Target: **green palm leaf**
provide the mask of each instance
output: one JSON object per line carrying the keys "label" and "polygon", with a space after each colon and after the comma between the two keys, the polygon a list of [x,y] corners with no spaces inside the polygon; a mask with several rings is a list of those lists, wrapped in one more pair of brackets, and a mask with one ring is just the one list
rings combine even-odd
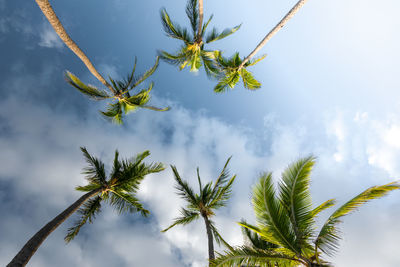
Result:
{"label": "green palm leaf", "polygon": [[89,166],[85,167],[83,170],[83,174],[87,175],[86,176],[85,178],[91,183],[101,185],[105,184],[106,178],[104,163],[102,162],[97,158],[90,155],[85,147],[82,147],[80,148]]}
{"label": "green palm leaf", "polygon": [[253,194],[252,201],[258,225],[264,235],[268,232],[268,240],[273,243],[277,244],[292,251],[297,254],[301,254],[301,248],[296,241],[296,236],[291,224],[290,218],[286,211],[286,207],[277,199],[274,187],[272,181],[272,173],[264,173],[260,178],[260,179],[253,189]]}
{"label": "green palm leaf", "polygon": [[320,249],[327,254],[330,255],[337,250],[338,246],[338,241],[340,240],[340,236],[337,228],[338,224],[342,222],[341,219],[344,216],[349,214],[354,211],[362,205],[374,199],[380,198],[386,195],[393,190],[400,189],[400,184],[395,182],[380,186],[374,186],[364,191],[343,205],[339,208],[330,216],[321,229],[315,241],[315,246]]}
{"label": "green palm leaf", "polygon": [[185,225],[190,223],[193,221],[198,219],[200,215],[198,212],[194,212],[183,208],[181,210],[181,217],[179,217],[175,218],[173,222],[170,226],[160,232],[165,232],[177,225]]}
{"label": "green palm leaf", "polygon": [[177,39],[184,41],[185,43],[189,43],[190,41],[190,37],[187,31],[187,29],[183,28],[182,28],[174,23],[172,21],[165,8],[162,8],[160,12],[163,27],[166,34],[171,37]]}
{"label": "green palm leaf", "polygon": [[206,39],[206,43],[210,43],[215,41],[223,39],[239,30],[241,26],[241,24],[237,26],[236,27],[224,29],[221,33],[218,33],[218,31],[215,27],[207,36]]}
{"label": "green palm leaf", "polygon": [[83,226],[88,220],[91,224],[95,218],[96,214],[100,213],[101,205],[101,200],[102,200],[100,196],[96,196],[98,197],[92,198],[90,199],[83,204],[81,208],[77,211],[80,215],[80,218],[75,222],[73,227],[68,228],[67,233],[67,234],[64,239],[68,244],[79,232],[82,226]]}
{"label": "green palm leaf", "polygon": [[[286,267],[300,265],[301,261],[293,257],[288,256],[283,253],[280,253],[272,249],[270,250],[263,250],[242,246],[229,251],[225,251],[225,254],[219,254],[217,258],[211,262],[210,266],[217,267],[245,266],[253,266],[266,267],[279,266]],[[296,262],[295,264],[292,262]]]}
{"label": "green palm leaf", "polygon": [[279,184],[280,193],[279,198],[286,210],[286,212],[289,216],[292,228],[296,237],[297,247],[304,247],[312,233],[313,227],[313,218],[311,215],[311,209],[312,203],[309,186],[310,186],[310,175],[316,159],[310,155],[309,157],[303,158],[290,165],[283,173],[281,182]]}
{"label": "green palm leaf", "polygon": [[91,99],[96,100],[101,100],[105,99],[110,98],[110,97],[107,92],[97,89],[96,87],[84,84],[79,78],[70,72],[66,70],[65,77],[66,81],[81,92],[82,93],[90,97]]}

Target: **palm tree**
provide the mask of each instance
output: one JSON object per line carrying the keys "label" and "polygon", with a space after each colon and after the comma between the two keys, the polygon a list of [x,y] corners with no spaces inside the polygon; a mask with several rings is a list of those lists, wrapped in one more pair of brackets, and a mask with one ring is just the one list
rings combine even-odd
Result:
{"label": "palm tree", "polygon": [[183,41],[183,45],[177,53],[173,54],[163,51],[160,52],[161,58],[167,62],[174,65],[178,65],[180,70],[184,69],[186,66],[190,66],[190,71],[197,71],[204,64],[207,75],[212,76],[216,76],[219,71],[215,65],[214,58],[214,51],[206,50],[204,49],[204,45],[224,38],[237,31],[240,27],[240,25],[233,28],[228,28],[219,33],[217,29],[215,28],[205,36],[206,30],[213,16],[210,17],[207,22],[203,24],[203,0],[188,0],[186,8],[186,13],[191,25],[191,35],[188,29],[181,27],[171,20],[171,18],[164,7],[161,11],[161,17],[164,30],[167,36]]}
{"label": "palm tree", "polygon": [[[116,82],[110,78],[111,84],[106,81],[93,65],[89,59],[68,34],[58,18],[48,0],[35,0],[42,12],[50,23],[54,30],[69,49],[78,56],[88,69],[102,84],[108,88],[111,94],[109,94],[92,86],[85,85],[75,76],[69,72],[66,73],[67,81],[80,91],[93,99],[100,100],[111,98],[118,99],[117,103],[111,104],[106,112],[102,112],[106,117],[111,117],[114,122],[118,123],[122,123],[121,116],[122,112],[126,114],[130,111],[139,107],[150,109],[157,111],[165,111],[170,109],[168,107],[163,109],[157,108],[150,106],[145,106],[150,99],[149,95],[152,87],[152,84],[149,89],[144,90],[133,96],[130,96],[129,91],[142,82],[152,74],[153,74],[158,65],[158,57],[156,63],[151,69],[142,76],[136,80],[132,80],[136,65],[136,60],[131,76],[128,76],[128,81],[118,81]],[[133,82],[136,86],[131,86]]]}
{"label": "palm tree", "polygon": [[272,37],[274,35],[292,18],[305,3],[308,0],[299,0],[296,4],[284,17],[264,38],[257,46],[247,57],[242,60],[237,52],[230,58],[223,58],[220,54],[215,58],[218,64],[218,68],[220,69],[220,74],[218,75],[219,81],[213,90],[216,92],[225,92],[230,86],[231,90],[239,81],[241,76],[244,84],[244,87],[248,89],[253,90],[257,89],[261,87],[261,83],[254,78],[253,74],[246,69],[246,68],[255,64],[264,58],[265,58],[265,55],[253,61],[250,61]]}
{"label": "palm tree", "polygon": [[119,124],[123,124],[123,115],[134,111],[138,108],[143,108],[158,111],[166,111],[171,108],[167,107],[162,109],[153,106],[147,105],[150,99],[150,93],[154,84],[152,82],[147,89],[144,89],[134,95],[129,93],[154,73],[158,65],[159,60],[158,56],[153,67],[151,68],[142,75],[138,77],[135,76],[136,65],[137,61],[135,57],[135,63],[132,72],[125,80],[117,81],[113,80],[111,77],[109,78],[114,91],[113,95],[108,94],[108,93],[93,86],[84,84],[80,79],[70,72],[67,71],[65,75],[67,82],[86,95],[93,100],[99,101],[100,100],[106,100],[110,99],[115,101],[108,104],[108,107],[106,111],[101,111],[101,114],[115,123]]}
{"label": "palm tree", "polygon": [[400,184],[395,182],[380,186],[374,186],[364,191],[341,206],[326,220],[320,231],[316,232],[315,219],[320,212],[334,205],[336,200],[330,199],[313,209],[310,193],[310,174],[315,162],[314,157],[305,157],[292,164],[283,172],[281,181],[279,182],[276,190],[273,183],[271,173],[263,173],[253,189],[252,201],[257,223],[256,226],[243,222],[239,224],[257,234],[262,240],[274,245],[269,247],[247,245],[235,248],[218,257],[211,265],[216,266],[237,266],[241,265],[250,266],[277,266],[332,266],[326,261],[320,256],[324,254],[331,255],[337,251],[340,238],[340,233],[337,226],[342,222],[342,218],[369,201],[386,195],[393,190],[400,189]]}
{"label": "palm tree", "polygon": [[204,220],[208,239],[208,248],[209,260],[215,259],[213,242],[214,238],[218,244],[222,243],[229,248],[231,248],[228,243],[224,240],[218,232],[213,221],[210,218],[215,215],[214,210],[226,206],[228,200],[231,194],[232,185],[237,175],[233,175],[229,180],[230,175],[227,166],[231,158],[228,159],[215,183],[210,182],[203,186],[201,180],[199,172],[199,168],[197,168],[197,176],[200,190],[199,194],[195,194],[193,189],[188,184],[185,180],[182,180],[175,166],[171,166],[177,183],[176,188],[179,194],[187,203],[186,207],[181,209],[181,216],[174,219],[174,223],[161,232],[165,232],[173,227],[177,225],[185,225],[190,223],[197,219],[201,216]]}
{"label": "palm tree", "polygon": [[112,170],[107,180],[104,164],[98,158],[91,156],[85,148],[81,148],[88,165],[83,172],[88,183],[87,185],[75,187],[79,191],[86,193],[37,232],[24,246],[6,267],[16,267],[25,266],[44,240],[63,222],[76,211],[78,210],[79,218],[68,230],[64,240],[68,243],[79,233],[82,226],[87,222],[92,223],[96,216],[100,211],[102,201],[104,201],[112,206],[119,213],[131,212],[130,213],[138,212],[145,216],[149,215],[149,211],[145,209],[136,196],[140,184],[146,175],[159,172],[165,169],[161,163],[155,163],[147,164],[142,162],[146,157],[150,155],[149,151],[145,151],[130,159],[119,160],[119,154],[116,150]]}

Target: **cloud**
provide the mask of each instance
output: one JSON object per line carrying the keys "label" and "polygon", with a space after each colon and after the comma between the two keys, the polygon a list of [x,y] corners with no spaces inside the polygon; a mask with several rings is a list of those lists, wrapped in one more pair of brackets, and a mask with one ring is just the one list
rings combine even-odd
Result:
{"label": "cloud", "polygon": [[44,23],[41,31],[39,35],[40,35],[40,40],[38,44],[40,46],[50,48],[61,48],[63,47],[63,43],[62,41],[54,30],[49,24],[50,23]]}

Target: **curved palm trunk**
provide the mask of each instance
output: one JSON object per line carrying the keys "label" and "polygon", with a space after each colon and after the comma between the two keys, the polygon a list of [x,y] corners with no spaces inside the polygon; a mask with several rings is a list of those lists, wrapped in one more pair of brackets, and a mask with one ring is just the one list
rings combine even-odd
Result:
{"label": "curved palm trunk", "polygon": [[207,216],[203,216],[205,223],[207,232],[208,242],[208,247],[209,261],[214,260],[215,258],[214,252],[213,239],[213,235],[211,229],[210,221],[209,221]]}
{"label": "curved palm trunk", "polygon": [[292,18],[305,3],[308,0],[299,0],[295,6],[291,9],[279,23],[270,31],[258,45],[243,61],[240,65],[238,69],[240,70],[250,59],[256,55],[256,54],[272,37],[274,35]]}
{"label": "curved palm trunk", "polygon": [[102,189],[98,189],[87,193],[81,197],[61,213],[37,232],[24,246],[7,266],[8,267],[18,267],[25,266],[36,251],[46,238],[63,222],[79,208],[85,201],[99,193]]}
{"label": "curved palm trunk", "polygon": [[55,31],[69,49],[77,55],[86,66],[91,73],[104,85],[114,94],[116,93],[112,87],[98,72],[93,65],[89,59],[73,40],[71,38],[68,34],[56,15],[53,9],[48,0],[35,0],[42,12],[48,20]]}
{"label": "curved palm trunk", "polygon": [[203,14],[203,0],[198,0],[199,17],[198,31],[197,34],[197,41],[200,42],[202,41],[201,33],[202,29],[203,19],[204,12]]}

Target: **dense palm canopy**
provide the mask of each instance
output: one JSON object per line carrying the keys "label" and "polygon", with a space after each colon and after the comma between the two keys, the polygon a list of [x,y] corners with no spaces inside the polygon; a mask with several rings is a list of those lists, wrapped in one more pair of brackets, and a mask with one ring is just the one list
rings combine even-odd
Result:
{"label": "dense palm canopy", "polygon": [[130,159],[120,160],[118,151],[116,151],[111,172],[108,179],[106,175],[104,163],[95,157],[91,156],[85,148],[81,148],[84,156],[88,164],[83,173],[86,174],[86,179],[89,183],[84,186],[79,186],[75,189],[86,193],[77,200],[43,227],[28,241],[7,266],[10,267],[18,267],[25,266],[36,251],[46,238],[63,222],[76,211],[79,213],[79,218],[68,231],[64,241],[69,242],[79,233],[82,226],[88,222],[92,223],[96,216],[100,211],[102,202],[108,203],[120,213],[129,212],[140,212],[144,217],[148,215],[149,211],[145,209],[136,196],[140,184],[146,175],[159,172],[165,169],[161,163],[155,163],[147,164],[142,161],[150,154],[149,151],[145,151]]}
{"label": "dense palm canopy", "polygon": [[103,201],[109,204],[119,213],[130,212],[130,213],[137,212],[144,216],[148,215],[149,211],[145,209],[136,196],[140,184],[146,175],[159,172],[165,169],[162,163],[153,163],[149,164],[142,162],[146,157],[150,155],[150,151],[145,151],[130,159],[126,159],[120,160],[118,151],[116,151],[111,172],[107,180],[104,163],[89,154],[85,148],[81,148],[84,155],[89,166],[85,168],[83,173],[86,174],[86,178],[89,183],[84,186],[78,186],[75,190],[86,192],[98,191],[98,194],[89,199],[78,211],[80,217],[75,223],[73,227],[69,228],[65,239],[68,243],[77,235],[81,227],[87,222],[91,223],[97,213],[100,212],[101,204]]}
{"label": "dense palm canopy", "polygon": [[[383,197],[391,191],[400,188],[400,183],[390,183],[385,185],[372,187],[364,191],[341,206],[326,220],[319,232],[316,231],[316,218],[319,213],[335,204],[335,199],[330,199],[313,209],[310,193],[310,175],[315,162],[314,157],[307,157],[299,160],[292,164],[284,171],[276,190],[273,182],[271,173],[263,173],[253,189],[252,203],[256,217],[257,225],[252,225],[242,221],[240,225],[253,232],[251,244],[232,249],[212,262],[213,266],[300,266],[332,266],[323,258],[322,254],[331,255],[337,250],[340,237],[338,226],[342,221],[342,217],[354,211],[360,206],[373,199]],[[267,242],[262,242],[256,238]]]}
{"label": "dense palm canopy", "polygon": [[113,90],[112,94],[110,94],[93,86],[84,84],[81,80],[70,72],[66,72],[65,76],[68,83],[69,83],[82,93],[97,101],[111,99],[116,101],[109,103],[106,111],[101,111],[101,114],[110,119],[114,122],[120,124],[123,122],[123,115],[132,112],[139,108],[143,108],[158,111],[165,111],[169,110],[169,107],[163,109],[154,107],[146,104],[150,101],[150,93],[153,87],[153,83],[150,83],[149,87],[140,91],[135,94],[131,94],[131,91],[138,87],[143,82],[154,73],[158,66],[159,59],[158,56],[153,67],[146,71],[143,75],[135,76],[136,64],[136,60],[131,74],[127,76],[127,78],[123,80],[117,81],[109,77]]}
{"label": "dense palm canopy", "polygon": [[230,176],[229,172],[227,168],[230,158],[229,158],[225,164],[220,174],[214,184],[212,181],[204,185],[202,183],[199,172],[199,168],[197,168],[197,175],[200,192],[197,195],[185,180],[182,180],[175,166],[171,166],[176,182],[176,189],[178,190],[178,194],[187,202],[186,207],[181,209],[181,217],[175,218],[173,224],[162,231],[164,232],[177,225],[185,225],[192,222],[201,216],[205,221],[209,244],[209,257],[210,259],[214,258],[213,239],[219,244],[222,242],[225,246],[230,247],[224,240],[218,232],[213,221],[209,219],[215,215],[215,210],[222,207],[226,206],[230,196],[233,183],[237,175]]}
{"label": "dense palm canopy", "polygon": [[204,64],[205,71],[210,76],[215,76],[219,73],[219,69],[215,65],[214,59],[215,61],[214,51],[204,49],[204,45],[224,38],[237,31],[240,27],[240,25],[233,28],[228,28],[220,32],[215,28],[210,32],[206,34],[207,27],[212,19],[212,16],[202,25],[202,4],[200,9],[198,5],[202,0],[188,0],[186,11],[187,17],[189,18],[191,29],[184,28],[173,22],[165,9],[161,9],[161,17],[164,30],[169,37],[183,41],[183,44],[179,51],[173,54],[163,51],[159,52],[162,59],[171,64],[179,66],[180,71],[181,70],[190,65],[190,71],[197,71]]}

